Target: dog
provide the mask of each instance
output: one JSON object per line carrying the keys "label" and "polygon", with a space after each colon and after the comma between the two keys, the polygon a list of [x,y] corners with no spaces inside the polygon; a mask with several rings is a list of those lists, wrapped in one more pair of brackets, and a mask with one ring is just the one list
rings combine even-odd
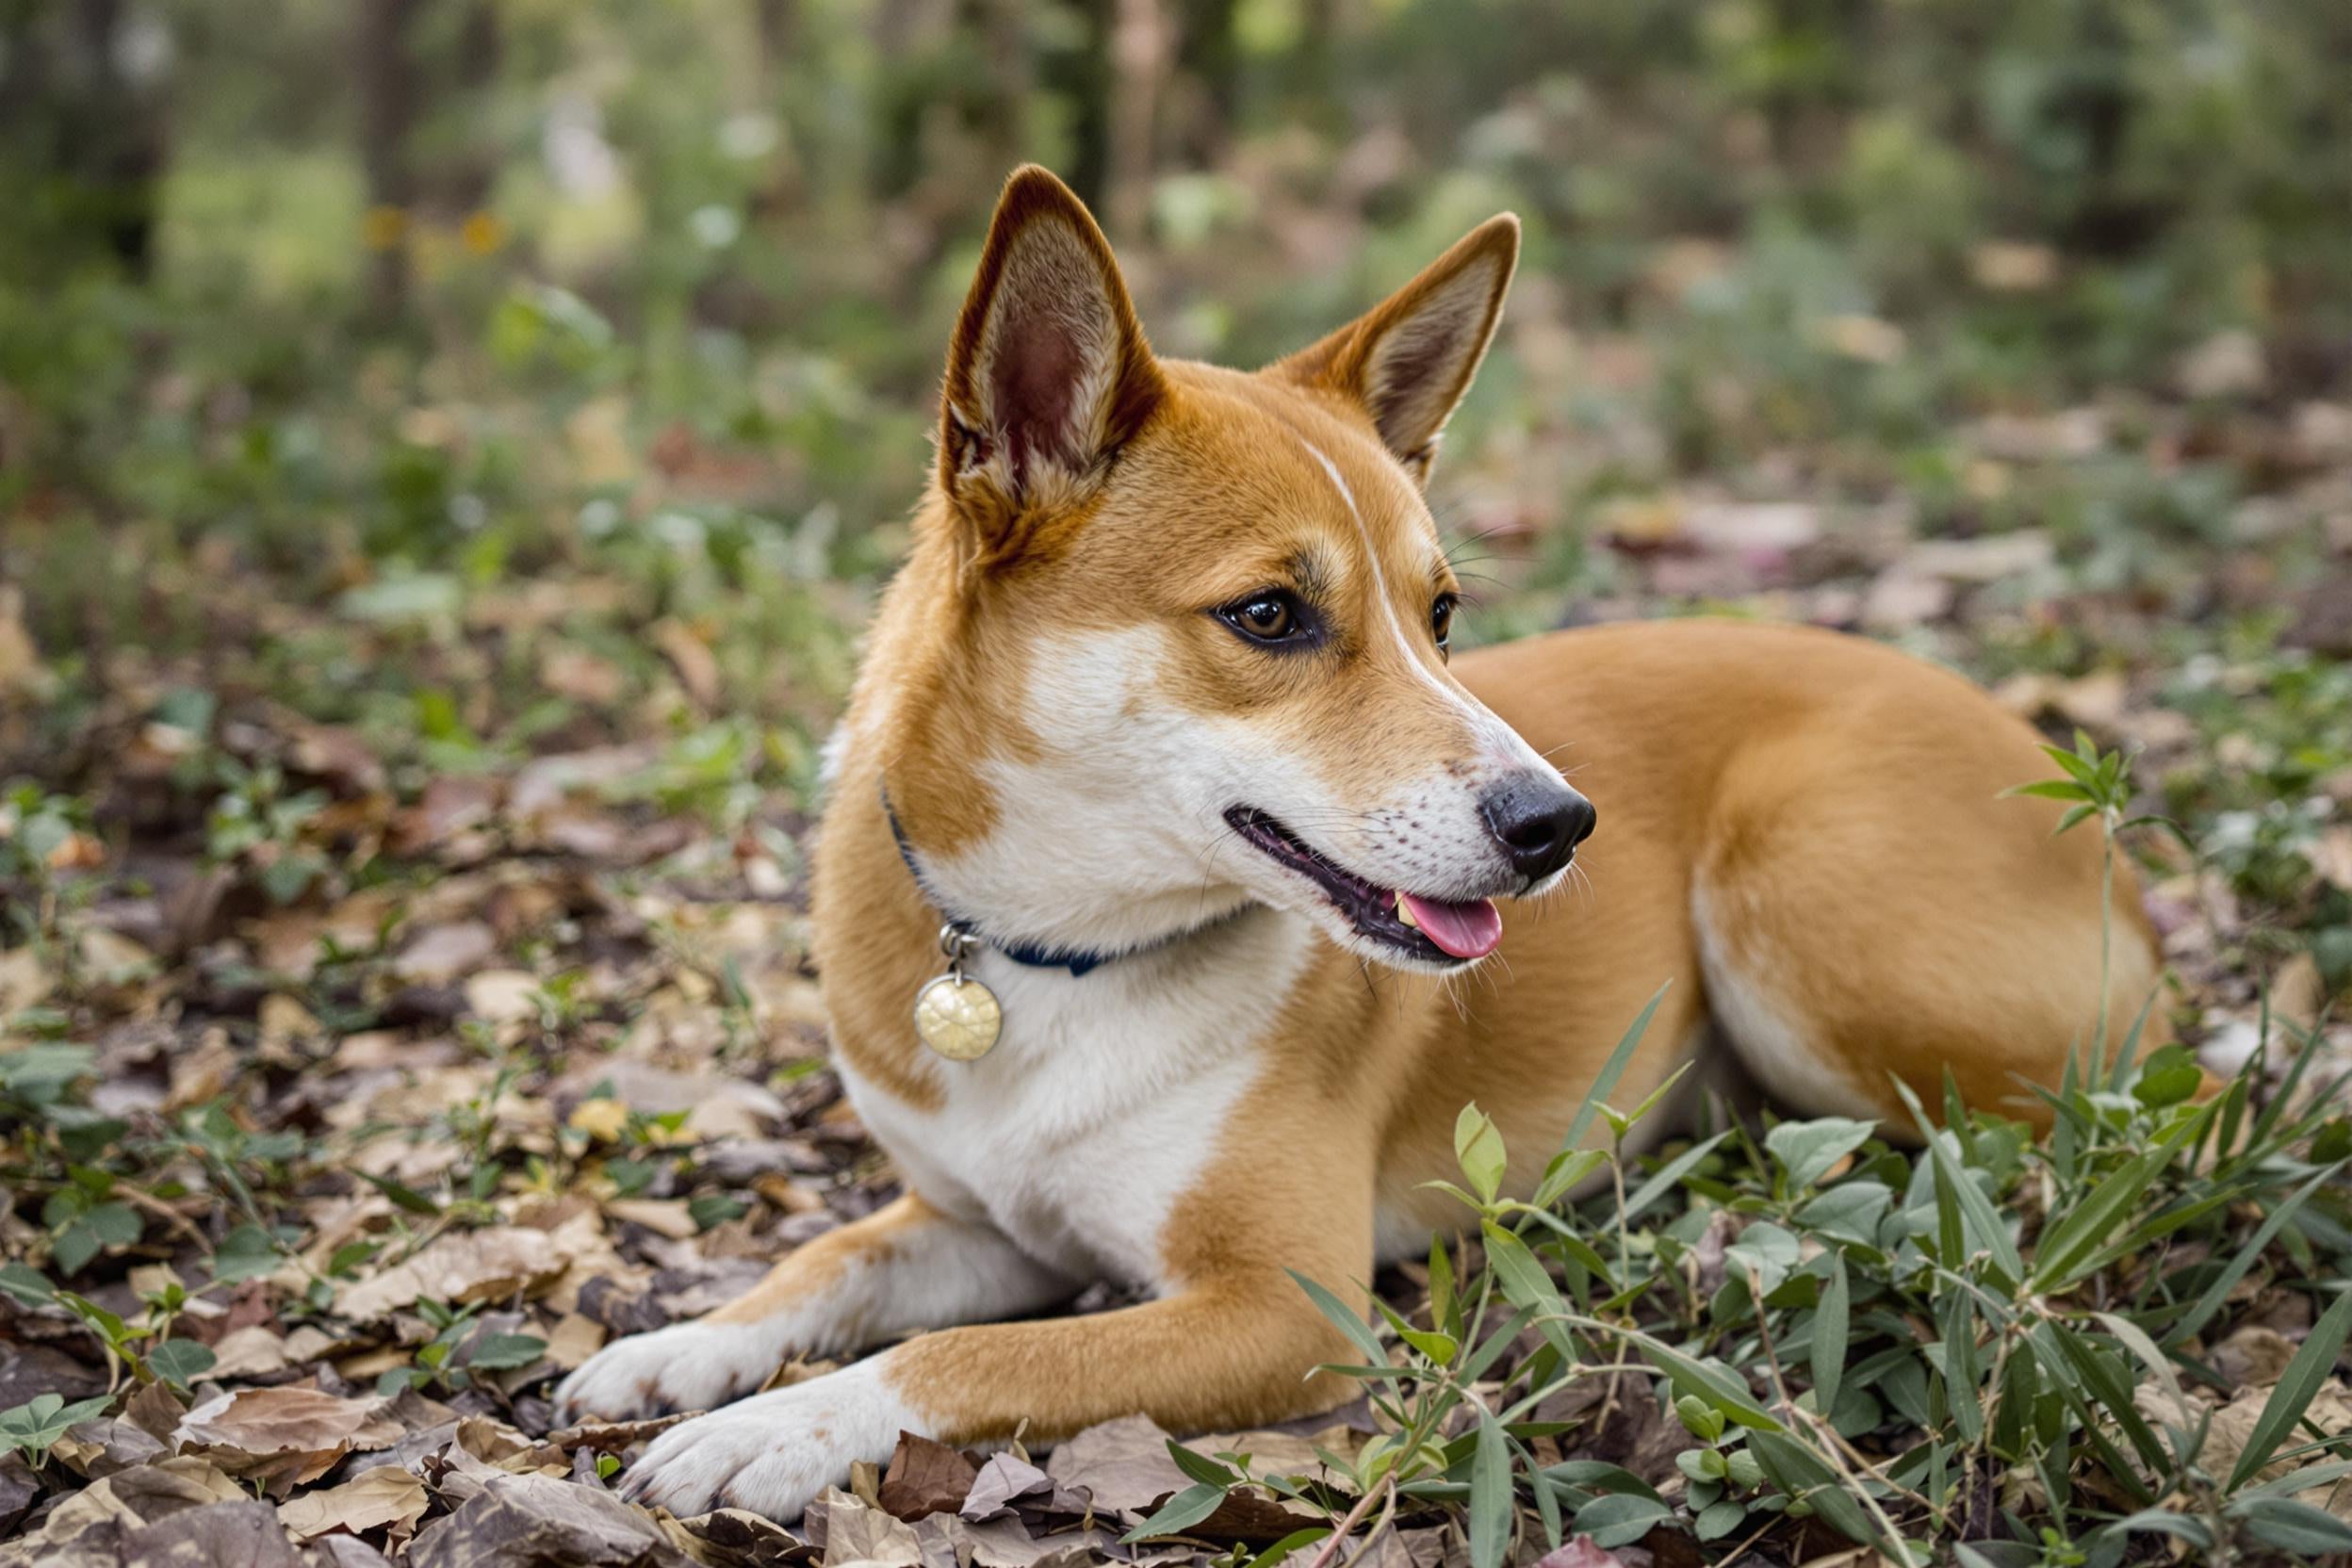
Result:
{"label": "dog", "polygon": [[[1483,223],[1365,317],[1254,373],[1156,357],[1110,249],[1081,202],[1035,166],[1004,187],[947,360],[937,456],[907,562],[886,594],[841,732],[813,859],[813,938],[842,1086],[905,1181],[904,1197],[792,1252],[750,1293],[704,1318],[608,1346],[558,1388],[566,1419],[713,1410],[662,1433],[628,1472],[626,1494],[683,1515],[728,1506],[784,1519],[911,1432],[960,1446],[1052,1440],[1136,1412],[1175,1431],[1236,1430],[1328,1408],[1343,1390],[1317,1364],[1360,1359],[1286,1271],[1347,1291],[1462,1216],[1425,1182],[1452,1173],[1457,1112],[1484,1106],[1509,1140],[1508,1190],[1528,1193],[1627,1024],[1666,986],[1615,1098],[1634,1104],[1695,1055],[1725,1052],[1794,1112],[1907,1122],[1897,1080],[1936,1104],[1947,1070],[1972,1105],[2031,1101],[2103,1017],[2132,1018],[2161,964],[2127,867],[2117,866],[2103,1009],[2101,854],[2091,834],[2053,837],[2058,806],[2002,792],[2049,772],[2031,729],[1961,678],[1867,642],[1819,630],[1694,620],[1575,629],[1448,658],[1459,588],[1424,497],[1441,434],[1492,340],[1519,251],[1515,218]],[[1034,1317],[1103,1278],[1148,1299],[1086,1316]],[[856,1356],[840,1369],[756,1394],[788,1360]]]}

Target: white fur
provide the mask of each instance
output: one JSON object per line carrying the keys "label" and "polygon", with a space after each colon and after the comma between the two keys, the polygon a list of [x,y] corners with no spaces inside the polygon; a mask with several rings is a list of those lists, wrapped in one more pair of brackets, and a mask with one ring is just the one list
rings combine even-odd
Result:
{"label": "white fur", "polygon": [[663,1432],[629,1469],[623,1495],[688,1518],[721,1507],[744,1509],[777,1520],[792,1520],[826,1487],[842,1482],[856,1461],[887,1462],[902,1430],[932,1436],[930,1421],[891,1384],[887,1353],[812,1380],[759,1396]]}
{"label": "white fur", "polygon": [[1805,1035],[1801,1015],[1773,995],[1765,980],[1738,960],[1725,940],[1712,896],[1704,885],[1694,885],[1691,894],[1691,916],[1711,1012],[1739,1057],[1765,1089],[1781,1101],[1817,1116],[1838,1115],[1875,1120],[1879,1108],[1837,1064],[1836,1058]]}
{"label": "white fur", "polygon": [[954,1214],[996,1227],[1028,1256],[1071,1279],[1108,1277],[1162,1290],[1175,1284],[1160,1248],[1165,1218],[1214,1153],[1217,1130],[1260,1069],[1269,1004],[1294,985],[1309,957],[1313,935],[1299,919],[1258,908],[1164,951],[1138,955],[1076,978],[1062,971],[1026,968],[992,951],[977,956],[972,972],[999,994],[1005,1029],[996,1048],[977,1062],[932,1064],[942,1100],[935,1111],[913,1106],[863,1081],[846,1062],[839,1070],[860,1117],[925,1200]]}
{"label": "white fur", "polygon": [[[976,922],[984,938],[1081,952],[1126,952],[1203,925],[1256,901],[1304,915],[1349,952],[1395,967],[1427,967],[1357,933],[1310,881],[1237,837],[1223,819],[1226,808],[1244,804],[1271,813],[1336,861],[1378,885],[1459,900],[1522,890],[1478,809],[1480,788],[1505,771],[1547,765],[1494,715],[1450,685],[1436,683],[1464,719],[1464,749],[1476,747],[1481,763],[1458,778],[1439,760],[1391,799],[1353,798],[1331,783],[1328,760],[1303,755],[1293,734],[1262,721],[1199,715],[1166,698],[1157,673],[1173,655],[1166,630],[1150,624],[1042,639],[1031,648],[1024,719],[1037,746],[1035,760],[995,758],[981,765],[1000,819],[988,840],[956,856],[922,856],[925,883],[945,906]],[[1493,759],[1515,747],[1508,770]]]}
{"label": "white fur", "polygon": [[925,882],[947,907],[976,921],[985,937],[1078,951],[1115,951],[1143,946],[1232,912],[1250,896],[1231,874],[1237,859],[1220,814],[1231,799],[1230,748],[1239,744],[1273,762],[1261,736],[1192,714],[1158,694],[1155,677],[1168,655],[1165,632],[1148,624],[1115,632],[1074,634],[1041,641],[1031,650],[1024,718],[1039,755],[1034,762],[997,757],[981,765],[999,820],[988,840],[959,855],[922,857]]}
{"label": "white fur", "polygon": [[787,1359],[832,1356],[861,1349],[912,1331],[1038,1311],[1071,1293],[1078,1282],[1054,1273],[988,1224],[943,1217],[915,1230],[894,1233],[886,1247],[850,1257],[838,1279],[755,1325],[698,1320],[624,1339],[602,1349],[561,1383],[554,1397],[566,1421],[592,1413],[610,1419],[636,1418],[657,1411],[710,1410],[758,1389]]}

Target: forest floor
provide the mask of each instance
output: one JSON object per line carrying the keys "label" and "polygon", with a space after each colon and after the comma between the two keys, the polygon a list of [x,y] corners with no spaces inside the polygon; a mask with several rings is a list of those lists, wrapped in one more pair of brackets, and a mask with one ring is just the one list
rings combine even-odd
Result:
{"label": "forest floor", "polygon": [[[172,1549],[215,1562],[612,1563],[1231,1561],[1325,1519],[1305,1500],[1238,1494],[1177,1540],[1121,1546],[1117,1538],[1194,1482],[1140,1419],[1099,1429],[1048,1455],[967,1456],[913,1441],[788,1530],[739,1514],[676,1522],[622,1504],[603,1483],[655,1425],[551,1430],[550,1385],[609,1338],[699,1314],[743,1289],[781,1252],[888,1200],[896,1184],[828,1071],[804,907],[811,760],[867,592],[861,584],[745,590],[727,550],[771,563],[792,538],[735,540],[672,501],[727,482],[720,460],[683,436],[646,468],[660,564],[580,542],[519,569],[373,570],[364,553],[334,592],[292,595],[219,539],[139,551],[128,588],[63,612],[46,574],[1,585],[0,863],[0,1564],[113,1564]],[[2133,833],[2176,980],[2161,1001],[2211,1066],[2234,1071],[2274,1015],[2352,1052],[2352,1031],[2318,1021],[2352,964],[2352,406],[2106,400],[1956,432],[1934,509],[1900,482],[1855,487],[1826,448],[1734,482],[1655,490],[1596,504],[1576,585],[1527,586],[1517,513],[1474,514],[1511,626],[1718,611],[1855,629],[1958,665],[2038,726],[2132,754],[2142,807],[2178,819],[2197,854],[2158,833]],[[1554,1565],[1715,1560],[1736,1540],[1695,1541],[1676,1458],[1692,1440],[1656,1411],[1539,1434],[1552,1459],[1618,1465],[1668,1500],[1636,1535],[1589,1532]],[[2320,1308],[2280,1253],[2252,1272],[2201,1343],[2238,1345],[2243,1381],[2267,1388]],[[1300,1477],[1361,1452],[1376,1422],[1360,1403],[1348,1420],[1193,1444]],[[1470,1560],[1463,1512],[1431,1501],[1396,1510],[1354,1560],[1397,1566]],[[775,637],[825,673],[753,721],[734,697]],[[1758,1513],[1745,1560],[1787,1560],[1823,1550],[1819,1525]],[[1380,1282],[1400,1312],[1427,1311],[1425,1270]],[[142,640],[106,614],[189,632]],[[1523,1555],[1545,1545],[1529,1506]]]}

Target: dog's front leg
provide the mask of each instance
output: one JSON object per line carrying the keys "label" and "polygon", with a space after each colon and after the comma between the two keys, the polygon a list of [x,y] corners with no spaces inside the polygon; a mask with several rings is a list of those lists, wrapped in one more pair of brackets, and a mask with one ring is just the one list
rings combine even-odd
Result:
{"label": "dog's front leg", "polygon": [[755,1391],[788,1357],[836,1355],[858,1350],[919,1328],[966,1323],[1035,1312],[1070,1295],[1076,1284],[1032,1260],[989,1225],[951,1217],[911,1192],[858,1221],[818,1237],[786,1257],[754,1289],[702,1318],[621,1340],[590,1358],[557,1388],[556,1404],[561,1419],[632,1419],[677,1411],[710,1409]]}
{"label": "dog's front leg", "polygon": [[[1030,1442],[1053,1442],[1102,1420],[1140,1412],[1175,1431],[1228,1430],[1328,1408],[1346,1394],[1338,1379],[1306,1376],[1318,1363],[1361,1358],[1280,1268],[1258,1266],[1225,1274],[1160,1300],[1086,1317],[961,1328],[921,1336],[840,1371],[756,1397],[662,1433],[629,1472],[624,1495],[686,1515],[731,1506],[789,1521],[828,1485],[842,1484],[854,1461],[885,1462],[903,1429],[961,1446],[1003,1442],[1021,1430]],[[1303,1248],[1304,1270],[1342,1293],[1368,1272],[1369,1255],[1350,1266],[1316,1266]]]}

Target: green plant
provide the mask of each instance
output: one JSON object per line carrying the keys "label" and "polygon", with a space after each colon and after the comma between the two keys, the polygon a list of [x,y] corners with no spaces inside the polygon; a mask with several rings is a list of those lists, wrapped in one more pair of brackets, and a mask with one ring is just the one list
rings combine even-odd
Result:
{"label": "green plant", "polygon": [[[1577,1126],[1530,1202],[1502,1193],[1506,1150],[1492,1120],[1468,1108],[1456,1132],[1462,1183],[1446,1186],[1473,1215],[1477,1242],[1430,1251],[1427,1301],[1413,1315],[1375,1298],[1375,1324],[1318,1282],[1299,1283],[1362,1351],[1358,1364],[1330,1369],[1361,1384],[1386,1429],[1352,1463],[1330,1457],[1326,1482],[1205,1468],[1139,1535],[1178,1531],[1245,1484],[1324,1504],[1343,1535],[1396,1505],[1461,1505],[1475,1565],[1503,1562],[1521,1529],[1624,1546],[1663,1527],[1729,1552],[1806,1515],[1898,1560],[1927,1561],[1938,1542],[1966,1543],[1964,1562],[2116,1564],[2134,1536],[2164,1533],[2211,1553],[2352,1549],[2352,1530],[2293,1495],[2352,1473],[2352,1438],[2297,1429],[2352,1331],[2352,1293],[2329,1293],[2352,1258],[2351,1135],[2328,1095],[2291,1112],[2318,1049],[2304,1039],[2275,1098],[2258,1063],[2200,1104],[2195,1061],[2178,1048],[2118,1058],[2043,1096],[2055,1123],[2049,1138],[1947,1098],[1939,1126],[1913,1101],[1915,1153],[1894,1147],[1870,1123],[1835,1118],[1773,1124],[1758,1145],[1737,1127],[1630,1162],[1619,1119],[1602,1106],[1631,1043],[1604,1070],[1587,1117],[1609,1119],[1609,1148],[1585,1151]],[[2190,1389],[2216,1381],[2197,1352],[2250,1273],[2275,1267],[2272,1288],[2311,1290],[2320,1317],[2240,1450],[2221,1448]],[[1538,1409],[1599,1410],[1654,1399],[1690,1437],[1667,1478],[1561,1455],[1599,1429],[1593,1414],[1539,1421]],[[2258,1472],[2283,1454],[2295,1473],[2257,1484]],[[2266,1216],[2250,1235],[2233,1225],[2248,1204]],[[1607,1170],[1611,1180],[1589,1199],[1574,1190]]]}
{"label": "green plant", "polygon": [[477,1318],[481,1303],[449,1304],[422,1298],[415,1306],[419,1315],[435,1331],[433,1338],[416,1350],[412,1366],[388,1368],[378,1380],[377,1392],[386,1397],[404,1389],[437,1387],[451,1394],[467,1389],[481,1373],[529,1366],[539,1360],[547,1348],[547,1342],[535,1336],[507,1332],[481,1332]]}
{"label": "green plant", "polygon": [[46,1393],[0,1414],[0,1449],[23,1455],[27,1463],[37,1469],[46,1462],[50,1449],[75,1423],[100,1415],[112,1401],[111,1396],[100,1396],[68,1404],[59,1394]]}

